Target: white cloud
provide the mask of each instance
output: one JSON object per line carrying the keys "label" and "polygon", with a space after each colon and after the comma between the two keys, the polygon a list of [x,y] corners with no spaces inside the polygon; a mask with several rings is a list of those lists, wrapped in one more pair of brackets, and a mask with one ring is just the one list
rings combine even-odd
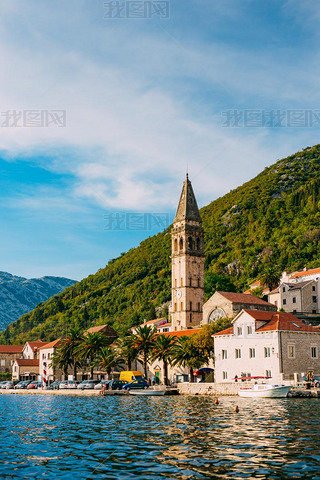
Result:
{"label": "white cloud", "polygon": [[[170,23],[164,24],[168,34],[162,29],[139,28],[131,24],[126,32],[117,22],[92,22],[92,18],[103,13],[100,5],[90,10],[85,7],[85,2],[65,4],[52,12],[48,6],[32,2],[28,14],[32,19],[31,24],[23,27],[20,40],[10,44],[11,32],[7,28],[17,13],[17,5],[13,3],[4,10],[1,30],[2,44],[0,53],[7,68],[0,73],[1,111],[8,109],[65,109],[67,113],[67,128],[9,128],[1,130],[0,148],[12,154],[50,153],[56,159],[46,168],[72,174],[74,178],[70,195],[78,199],[84,198],[105,208],[124,209],[153,209],[157,207],[172,208],[177,199],[176,183],[182,181],[187,164],[192,178],[199,183],[199,202],[205,203],[246,180],[274,160],[275,152],[280,156],[300,147],[299,140],[290,134],[283,134],[280,141],[276,135],[272,141],[265,131],[239,131],[221,128],[220,110],[225,101],[225,108],[234,108],[242,104],[242,108],[252,108],[250,101],[272,104],[275,108],[301,100],[304,91],[312,89],[318,80],[299,68],[299,64],[276,62],[271,53],[265,55],[263,68],[257,67],[257,54],[219,44],[190,44],[187,39],[173,36],[170,32]],[[212,91],[199,102],[193,98],[194,92],[199,93],[199,81]],[[28,207],[43,205],[33,197],[29,202]],[[65,43],[69,27],[70,46]],[[301,147],[307,135],[300,137]],[[289,79],[283,89],[286,74]],[[48,22],[42,22],[47,14]]]}

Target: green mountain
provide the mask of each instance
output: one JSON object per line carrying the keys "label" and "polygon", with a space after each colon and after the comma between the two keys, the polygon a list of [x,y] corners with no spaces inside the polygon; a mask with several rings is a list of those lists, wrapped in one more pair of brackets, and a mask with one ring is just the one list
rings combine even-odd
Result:
{"label": "green mountain", "polygon": [[[237,289],[241,291],[262,274],[268,265],[277,265],[281,271],[320,266],[320,144],[279,161],[248,182],[206,206],[201,211],[205,233],[206,253],[206,278],[207,296],[216,289]],[[109,262],[106,267],[39,305],[31,312],[23,316],[4,330],[0,336],[0,342],[22,342],[28,339],[40,338],[50,340],[62,335],[73,325],[84,327],[96,324],[108,323],[120,331],[147,319],[155,318],[155,309],[170,300],[170,253],[171,245],[169,230],[145,240],[136,248]],[[160,314],[166,315],[166,307]]]}

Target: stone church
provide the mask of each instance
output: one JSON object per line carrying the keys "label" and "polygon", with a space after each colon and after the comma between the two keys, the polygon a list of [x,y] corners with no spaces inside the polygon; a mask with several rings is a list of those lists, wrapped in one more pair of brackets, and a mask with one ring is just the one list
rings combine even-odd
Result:
{"label": "stone church", "polygon": [[274,311],[278,309],[273,305],[258,298],[253,295],[227,292],[217,292],[204,304],[204,233],[200,213],[192,186],[187,174],[182,190],[171,233],[172,237],[172,297],[170,315],[172,324],[171,328],[172,332],[190,329],[204,325],[223,317],[235,317],[242,309]]}

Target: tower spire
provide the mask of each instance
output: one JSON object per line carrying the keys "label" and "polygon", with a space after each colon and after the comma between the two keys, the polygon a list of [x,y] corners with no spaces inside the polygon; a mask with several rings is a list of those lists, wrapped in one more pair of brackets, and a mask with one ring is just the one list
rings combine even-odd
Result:
{"label": "tower spire", "polygon": [[199,210],[195,196],[193,190],[192,185],[189,179],[188,173],[186,173],[186,178],[184,182],[178,206],[174,220],[174,223],[181,221],[193,220],[194,221],[201,222],[201,218]]}

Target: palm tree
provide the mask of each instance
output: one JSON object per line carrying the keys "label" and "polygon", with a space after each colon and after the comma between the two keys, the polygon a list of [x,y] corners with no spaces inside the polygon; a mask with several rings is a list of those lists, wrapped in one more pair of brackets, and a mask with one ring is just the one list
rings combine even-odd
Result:
{"label": "palm tree", "polygon": [[192,383],[194,379],[193,370],[200,368],[204,364],[208,364],[208,357],[201,348],[197,348],[193,343],[191,337],[183,336],[178,338],[173,348],[173,357],[172,364],[185,367],[189,368],[190,380]]}
{"label": "palm tree", "polygon": [[63,342],[54,352],[51,361],[51,363],[52,364],[48,365],[53,367],[53,369],[58,368],[62,370],[64,375],[64,378],[67,379],[68,373],[68,367],[72,365],[72,363],[73,359],[71,358],[69,354],[64,347],[64,346]]}
{"label": "palm tree", "polygon": [[94,363],[98,366],[103,370],[107,371],[108,380],[110,375],[113,368],[122,364],[123,364],[123,360],[119,355],[115,349],[109,346],[104,346],[99,352]]}
{"label": "palm tree", "polygon": [[77,348],[83,340],[83,335],[81,330],[78,326],[70,329],[69,335],[64,339],[61,346],[61,350],[65,356],[65,357],[69,359],[68,364],[73,367],[73,375],[75,380],[77,380],[77,368],[81,365],[76,356],[76,350]]}
{"label": "palm tree", "polygon": [[155,341],[152,353],[152,359],[154,360],[158,359],[163,361],[163,370],[164,384],[168,386],[168,364],[171,364],[172,360],[173,353],[173,349],[176,342],[176,337],[163,335],[158,335],[155,340]]}
{"label": "palm tree", "polygon": [[156,335],[156,330],[149,326],[139,326],[136,328],[136,332],[134,336],[134,349],[136,350],[137,354],[141,354],[141,359],[144,369],[144,375],[147,379],[147,365],[153,349],[155,343]]}
{"label": "palm tree", "polygon": [[267,265],[264,270],[261,276],[260,277],[261,285],[266,285],[269,289],[271,291],[279,285],[281,275],[280,271],[278,267],[274,265]]}
{"label": "palm tree", "polygon": [[117,339],[114,343],[115,348],[117,351],[119,355],[124,361],[126,363],[127,369],[128,371],[132,370],[132,363],[137,357],[138,353],[135,347],[135,336],[131,334],[124,337],[121,337]]}
{"label": "palm tree", "polygon": [[79,360],[83,360],[89,362],[90,368],[90,378],[93,379],[93,372],[95,361],[97,357],[101,351],[103,347],[107,346],[108,340],[105,335],[99,332],[92,333],[89,332],[85,333],[81,342],[74,351],[78,359]]}

